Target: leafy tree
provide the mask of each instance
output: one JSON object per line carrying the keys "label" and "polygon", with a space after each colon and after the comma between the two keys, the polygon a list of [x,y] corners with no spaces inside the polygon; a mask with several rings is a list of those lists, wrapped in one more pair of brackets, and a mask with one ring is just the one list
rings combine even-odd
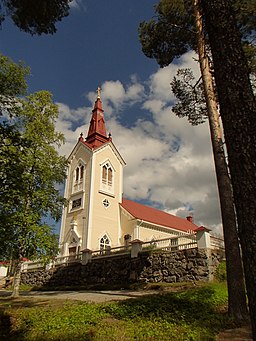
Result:
{"label": "leafy tree", "polygon": [[27,89],[26,76],[28,76],[30,71],[28,67],[26,67],[21,61],[17,64],[15,63],[9,58],[1,54],[0,55],[0,116],[4,114],[9,114],[14,111],[17,107],[17,102],[16,97],[21,95],[25,95]]}
{"label": "leafy tree", "polygon": [[51,217],[57,221],[60,217],[62,207],[64,200],[60,194],[57,185],[62,183],[65,177],[66,161],[64,157],[59,156],[56,148],[63,143],[63,135],[55,131],[55,121],[58,115],[58,107],[52,103],[52,98],[50,93],[46,91],[41,91],[19,100],[19,113],[15,116],[2,124],[0,152],[0,218],[1,222],[0,245],[0,252],[2,257],[15,260],[14,290],[12,296],[17,296],[19,292],[20,275],[22,260],[26,258],[31,260],[35,259],[46,260],[56,255],[58,246],[57,237],[52,228],[47,222],[46,217]]}
{"label": "leafy tree", "polygon": [[4,0],[0,0],[0,23],[3,22],[6,16],[10,16],[15,25],[22,31],[32,34],[32,35],[37,34],[39,35],[44,34],[54,34],[57,30],[55,25],[65,17],[69,15],[70,6],[69,5],[70,0]]}
{"label": "leafy tree", "polygon": [[[214,72],[218,94],[229,160],[229,165],[234,192],[234,198],[237,214],[239,233],[243,254],[243,259],[251,320],[252,324],[253,339],[256,340],[256,248],[256,198],[255,194],[256,190],[256,119],[256,101],[252,89],[249,76],[250,70],[242,48],[241,37],[241,33],[238,28],[239,20],[236,10],[234,1],[230,0],[223,1],[219,0],[202,0],[203,17],[209,37],[209,41],[211,48],[214,65]],[[252,26],[255,33],[255,15],[254,18],[254,26]]]}
{"label": "leafy tree", "polygon": [[[141,23],[139,31],[143,51],[148,57],[155,58],[161,67],[167,65],[187,51],[193,49],[198,53],[201,72],[203,83],[202,83],[207,109],[216,171],[220,200],[225,243],[226,249],[229,298],[229,313],[238,319],[242,319],[246,314],[246,306],[245,293],[243,281],[243,274],[238,240],[235,213],[233,202],[232,189],[224,154],[218,112],[210,66],[209,57],[209,49],[207,43],[207,37],[205,33],[201,19],[200,9],[196,0],[192,1],[180,0],[162,0],[156,8],[158,15],[157,20],[152,20],[148,23],[145,22]],[[187,105],[191,105],[193,98],[186,97],[187,93],[179,93],[183,100],[179,109],[183,110],[182,115],[188,115],[189,120],[195,123],[201,123],[205,115],[205,111],[198,113],[203,108],[200,104],[194,111],[195,114],[189,112]],[[186,77],[192,77],[187,73]],[[193,92],[189,94],[193,97]],[[202,96],[200,99],[202,105]]]}

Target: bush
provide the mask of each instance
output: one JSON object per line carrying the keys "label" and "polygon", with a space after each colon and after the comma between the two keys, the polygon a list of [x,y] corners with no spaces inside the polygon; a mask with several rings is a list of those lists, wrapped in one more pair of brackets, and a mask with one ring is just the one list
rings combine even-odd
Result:
{"label": "bush", "polygon": [[227,280],[226,267],[226,261],[221,261],[217,268],[216,268],[214,276],[216,280],[218,280],[220,282],[226,281]]}

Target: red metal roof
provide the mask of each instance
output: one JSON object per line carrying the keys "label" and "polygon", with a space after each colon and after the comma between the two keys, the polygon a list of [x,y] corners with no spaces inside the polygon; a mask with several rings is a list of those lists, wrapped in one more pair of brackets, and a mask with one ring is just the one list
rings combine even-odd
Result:
{"label": "red metal roof", "polygon": [[142,220],[151,223],[182,231],[183,232],[195,231],[199,227],[186,219],[181,218],[160,210],[147,206],[138,203],[127,199],[123,199],[121,205],[124,209],[130,213],[134,218]]}

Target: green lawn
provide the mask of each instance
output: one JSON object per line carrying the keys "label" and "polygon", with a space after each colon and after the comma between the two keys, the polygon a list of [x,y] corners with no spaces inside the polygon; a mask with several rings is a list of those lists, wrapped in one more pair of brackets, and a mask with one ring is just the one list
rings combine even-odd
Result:
{"label": "green lawn", "polygon": [[156,295],[149,295],[125,301],[101,304],[91,304],[83,302],[37,301],[20,299],[14,300],[4,298],[0,299],[1,316],[2,326],[0,334],[0,340],[39,341],[57,340],[64,341],[85,341],[116,340],[120,341],[139,340],[143,341],[214,340],[219,331],[232,326],[232,322],[228,319],[226,311],[227,303],[227,290],[224,283],[214,283],[183,291],[171,292],[163,291]]}

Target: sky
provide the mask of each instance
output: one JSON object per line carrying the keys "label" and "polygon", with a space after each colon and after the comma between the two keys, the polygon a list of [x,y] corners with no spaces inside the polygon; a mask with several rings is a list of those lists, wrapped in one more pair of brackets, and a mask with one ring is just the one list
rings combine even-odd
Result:
{"label": "sky", "polygon": [[55,128],[65,134],[66,142],[60,150],[61,154],[68,156],[82,131],[86,137],[93,106],[96,96],[96,89],[100,85],[107,131],[111,132],[114,143],[127,163],[124,172],[124,197],[167,211],[182,217],[193,215],[195,223],[210,228],[216,233],[222,233],[218,196],[208,123],[194,127],[189,124],[186,119],[177,118],[171,111],[176,99],[170,88],[170,83],[179,68],[191,67],[196,75],[200,75],[194,52],[189,52],[167,67],[161,69],[155,61],[146,57],[142,52],[138,37],[138,29],[139,23],[154,17],[155,0],[133,0],[129,1],[119,0],[77,0],[72,2],[69,16],[57,24],[57,33],[53,35],[33,36],[22,32],[8,19],[3,23],[0,32],[0,51],[16,62],[21,60],[32,69],[28,82],[30,93],[42,90],[49,90],[53,95],[53,100],[59,105],[59,117]]}

